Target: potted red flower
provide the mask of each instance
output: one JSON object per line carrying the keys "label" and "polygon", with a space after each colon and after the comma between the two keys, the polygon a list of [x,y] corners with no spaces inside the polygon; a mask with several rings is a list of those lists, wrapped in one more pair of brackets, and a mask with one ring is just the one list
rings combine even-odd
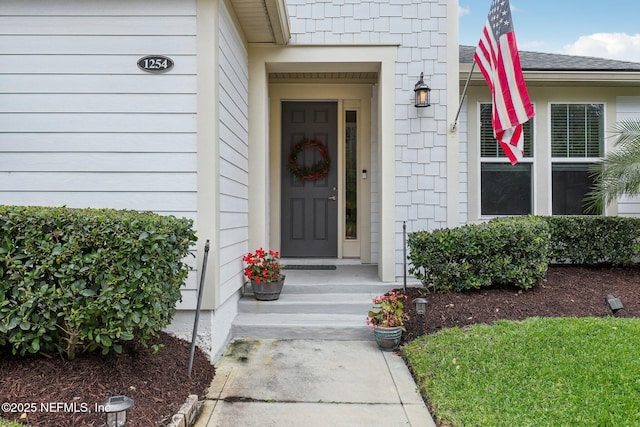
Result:
{"label": "potted red flower", "polygon": [[256,299],[262,301],[277,300],[282,289],[285,277],[281,272],[283,268],[279,261],[280,256],[279,252],[271,250],[266,251],[260,247],[254,253],[250,252],[243,257],[243,261],[246,265],[244,272],[247,279],[251,282],[252,290]]}
{"label": "potted red flower", "polygon": [[377,343],[380,349],[384,351],[394,351],[399,345],[403,331],[405,330],[404,323],[408,319],[408,315],[404,309],[404,301],[408,298],[399,291],[392,290],[384,294],[373,298],[374,305],[374,309],[368,312],[367,323],[373,331]]}

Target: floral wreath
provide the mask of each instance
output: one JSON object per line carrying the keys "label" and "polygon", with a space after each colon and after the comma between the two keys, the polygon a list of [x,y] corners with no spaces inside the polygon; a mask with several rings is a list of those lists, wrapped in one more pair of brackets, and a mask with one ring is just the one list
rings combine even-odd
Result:
{"label": "floral wreath", "polygon": [[[331,162],[325,145],[321,142],[317,140],[311,140],[306,138],[295,144],[292,145],[288,161],[289,165],[289,169],[292,174],[303,181],[315,181],[320,179],[327,175],[330,169]],[[305,150],[310,150],[316,148],[322,159],[310,166],[298,165],[298,155]]]}

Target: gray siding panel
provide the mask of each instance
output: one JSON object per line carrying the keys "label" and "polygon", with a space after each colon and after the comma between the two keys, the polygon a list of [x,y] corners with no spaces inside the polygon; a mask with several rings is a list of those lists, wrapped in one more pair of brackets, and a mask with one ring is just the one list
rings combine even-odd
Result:
{"label": "gray siding panel", "polygon": [[220,182],[220,297],[223,302],[231,297],[244,283],[242,257],[248,251],[248,125],[248,55],[241,36],[235,27],[231,16],[224,3],[220,2],[219,60],[219,122]]}
{"label": "gray siding panel", "polygon": [[[5,0],[0,3],[0,174],[5,177],[0,188],[0,204],[63,205],[78,207],[106,207],[148,210],[194,217],[197,208],[196,193],[196,35],[195,0],[176,2],[172,0],[115,0],[107,2],[96,0]],[[157,75],[144,72],[137,67],[137,59],[148,54],[162,54],[172,57],[176,65],[169,72]]]}

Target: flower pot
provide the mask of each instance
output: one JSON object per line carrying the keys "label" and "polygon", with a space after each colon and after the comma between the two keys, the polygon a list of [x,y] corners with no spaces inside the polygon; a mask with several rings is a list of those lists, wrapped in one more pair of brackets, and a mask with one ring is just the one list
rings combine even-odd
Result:
{"label": "flower pot", "polygon": [[279,297],[284,284],[285,276],[282,276],[280,280],[273,282],[257,282],[251,279],[251,284],[253,293],[256,300],[263,301],[268,301],[277,300]]}
{"label": "flower pot", "polygon": [[402,335],[402,328],[398,326],[399,327],[377,327],[373,330],[375,339],[377,343],[379,348],[383,351],[395,351],[399,346]]}

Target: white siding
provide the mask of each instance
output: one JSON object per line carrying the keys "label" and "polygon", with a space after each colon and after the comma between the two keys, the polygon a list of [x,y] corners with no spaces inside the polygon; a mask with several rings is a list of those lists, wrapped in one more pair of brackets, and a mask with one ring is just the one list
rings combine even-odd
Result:
{"label": "white siding", "polygon": [[234,295],[244,282],[241,257],[248,252],[248,107],[248,55],[242,39],[234,25],[232,18],[224,2],[220,2],[219,59],[219,126],[220,180],[220,297],[223,302]]}
{"label": "white siding", "polygon": [[[190,6],[187,13],[185,13],[185,1],[165,0],[153,0],[152,7],[147,0],[115,0],[109,1],[95,0],[3,0],[0,4],[0,16],[41,16],[47,19],[51,16],[57,17],[62,16],[81,17],[83,21],[86,17],[97,16],[117,16],[119,21],[120,17],[129,16],[143,16],[147,15],[159,17],[192,16],[191,11],[195,9],[195,5]],[[123,27],[116,22],[115,28]],[[127,32],[130,32],[129,28],[124,28]],[[67,28],[65,32],[73,31]],[[159,35],[164,33],[158,30]]]}
{"label": "white siding", "polygon": [[[637,119],[640,118],[640,96],[620,96],[616,98],[616,121],[633,118]],[[622,196],[618,202],[618,214],[621,216],[627,216],[640,217],[640,197],[634,197]]]}
{"label": "white siding", "polygon": [[[447,134],[449,125],[446,121],[447,108],[458,108],[447,104],[447,63],[459,58],[447,58],[447,13],[457,14],[457,10],[447,11],[447,0],[401,0],[345,2],[321,2],[309,0],[287,1],[290,20],[291,44],[332,45],[398,45],[396,69],[395,141],[377,141],[382,144],[396,144],[395,184],[396,276],[402,277],[402,222],[407,220],[407,229],[412,231],[445,227],[447,223]],[[422,71],[426,82],[431,88],[431,108],[418,109],[413,106],[413,89]],[[377,194],[372,194],[372,208],[377,209]],[[372,245],[378,244],[378,235],[372,233]],[[376,247],[372,251],[372,260],[378,260]],[[374,210],[372,221],[378,216]]]}
{"label": "white siding", "polygon": [[[196,52],[195,0],[177,2],[172,0],[3,0],[0,4],[0,204],[65,205],[72,207],[106,207],[145,210],[196,218]],[[151,53],[172,57],[175,67],[165,74],[148,74],[137,67],[138,59]]]}

